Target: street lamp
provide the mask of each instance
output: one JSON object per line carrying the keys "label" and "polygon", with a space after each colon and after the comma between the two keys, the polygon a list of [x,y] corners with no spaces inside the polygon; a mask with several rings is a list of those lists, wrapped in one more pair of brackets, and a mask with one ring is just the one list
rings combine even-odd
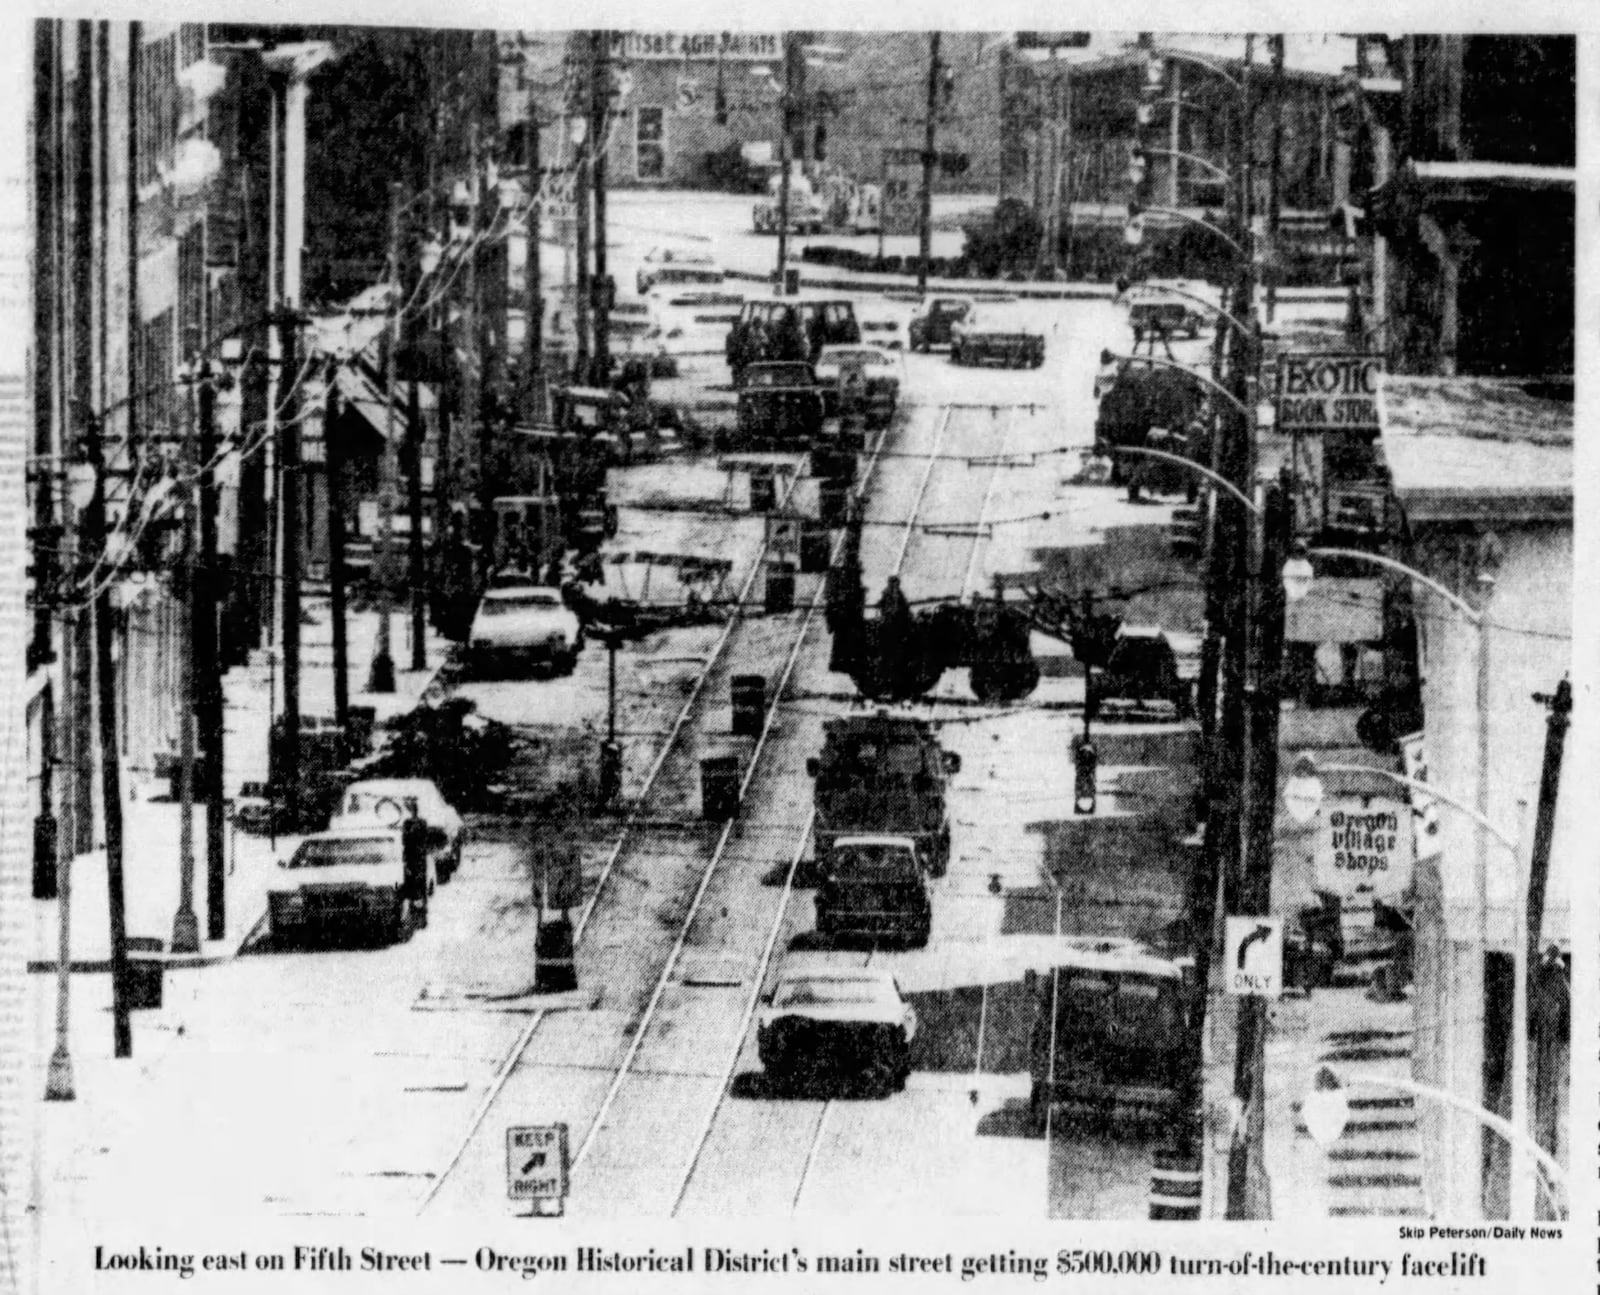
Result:
{"label": "street lamp", "polygon": [[1381,1075],[1342,1075],[1326,1063],[1317,1069],[1313,1090],[1301,1101],[1301,1113],[1308,1132],[1319,1146],[1328,1147],[1341,1137],[1349,1118],[1348,1090],[1364,1088],[1386,1089],[1430,1099],[1469,1116],[1504,1139],[1514,1152],[1532,1159],[1542,1172],[1548,1187],[1556,1189],[1565,1197],[1568,1193],[1568,1178],[1565,1168],[1519,1127],[1444,1089],[1397,1076]]}

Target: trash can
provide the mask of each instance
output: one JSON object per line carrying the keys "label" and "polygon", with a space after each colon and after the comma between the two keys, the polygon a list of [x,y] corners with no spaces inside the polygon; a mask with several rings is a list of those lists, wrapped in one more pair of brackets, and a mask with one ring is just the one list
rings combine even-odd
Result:
{"label": "trash can", "polygon": [[823,525],[830,527],[840,527],[846,524],[848,516],[849,494],[849,482],[838,478],[830,478],[822,481],[819,487],[819,516]]}
{"label": "trash can", "polygon": [[1200,1157],[1196,1154],[1183,1154],[1175,1150],[1156,1150],[1153,1156],[1148,1218],[1155,1220],[1198,1220],[1200,1216],[1202,1183]]}
{"label": "trash can", "polygon": [[369,754],[376,725],[376,707],[351,705],[347,709],[348,720],[346,738],[348,758],[353,759]]}
{"label": "trash can", "polygon": [[830,565],[832,546],[832,538],[828,527],[819,521],[814,522],[808,519],[802,522],[799,549],[799,565],[801,573],[814,574],[826,571]]}
{"label": "trash can", "polygon": [[794,604],[796,575],[794,565],[782,559],[769,563],[766,570],[764,597],[764,610],[770,614],[783,614],[792,611]]}
{"label": "trash can", "polygon": [[776,510],[777,500],[776,475],[770,471],[759,470],[751,472],[750,491],[751,511],[755,513],[769,513]]}
{"label": "trash can", "polygon": [[732,715],[731,730],[735,736],[759,737],[765,720],[766,702],[766,678],[759,674],[740,674],[731,679],[731,695]]}
{"label": "trash can", "polygon": [[796,268],[785,268],[783,274],[784,295],[795,296],[799,294],[800,288],[800,270]]}
{"label": "trash can", "polygon": [[598,781],[598,801],[602,806],[611,804],[621,792],[622,752],[620,743],[605,740],[601,745],[600,750]]}
{"label": "trash can", "polygon": [[709,821],[723,821],[737,817],[739,812],[739,759],[734,753],[704,757],[701,762],[702,792],[702,817]]}
{"label": "trash can", "polygon": [[561,992],[575,990],[579,986],[576,973],[574,931],[570,919],[563,917],[541,923],[536,938],[535,989],[541,992]]}
{"label": "trash can", "polygon": [[34,817],[33,834],[33,858],[32,891],[33,898],[39,900],[54,899],[58,897],[58,871],[57,860],[58,838],[58,823],[56,818],[47,811]]}
{"label": "trash can", "polygon": [[161,939],[150,937],[126,937],[128,964],[125,986],[126,1003],[129,1010],[159,1010],[163,1003],[164,964],[159,956],[164,948]]}

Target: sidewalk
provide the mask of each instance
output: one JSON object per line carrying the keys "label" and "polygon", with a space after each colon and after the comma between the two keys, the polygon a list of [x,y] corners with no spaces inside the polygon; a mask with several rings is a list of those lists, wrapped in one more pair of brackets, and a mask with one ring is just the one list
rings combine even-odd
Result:
{"label": "sidewalk", "polygon": [[[123,885],[127,935],[155,938],[169,947],[180,896],[181,810],[166,781],[124,777]],[[173,957],[175,964],[204,964],[232,956],[263,917],[267,885],[277,860],[293,850],[299,837],[258,838],[225,825],[225,937],[207,940],[205,833],[205,806],[196,804],[193,821],[194,878],[193,905],[202,934],[200,953]],[[254,663],[230,671],[224,681],[224,795],[234,797],[243,782],[266,779],[268,737],[275,687],[281,689],[281,672],[267,651]],[[379,725],[414,708],[432,682],[451,645],[429,631],[426,670],[409,672],[408,618],[396,613],[392,625],[397,688],[393,694],[375,695],[364,691],[379,625],[376,612],[364,611],[348,615],[350,704],[375,707]],[[101,849],[75,857],[70,868],[70,959],[74,971],[105,971],[109,966],[109,897],[105,851]],[[307,600],[307,622],[302,626],[301,709],[303,717],[333,714],[331,619],[325,599]],[[29,963],[32,972],[55,971],[60,947],[60,900],[35,901]]]}

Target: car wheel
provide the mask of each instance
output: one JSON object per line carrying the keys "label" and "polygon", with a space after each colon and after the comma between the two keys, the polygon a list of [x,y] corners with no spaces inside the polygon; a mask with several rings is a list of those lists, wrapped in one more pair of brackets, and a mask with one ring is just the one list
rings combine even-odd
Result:
{"label": "car wheel", "polygon": [[414,921],[411,901],[407,898],[401,900],[391,924],[388,943],[396,944],[408,942],[414,931]]}

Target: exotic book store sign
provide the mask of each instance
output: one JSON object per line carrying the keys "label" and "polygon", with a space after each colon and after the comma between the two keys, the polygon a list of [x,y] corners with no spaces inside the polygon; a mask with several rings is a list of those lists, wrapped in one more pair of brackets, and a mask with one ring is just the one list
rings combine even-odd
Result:
{"label": "exotic book store sign", "polygon": [[1379,398],[1384,362],[1381,356],[1341,354],[1284,353],[1279,356],[1276,430],[1281,433],[1340,431],[1377,435],[1381,430]]}
{"label": "exotic book store sign", "polygon": [[1375,797],[1346,796],[1328,798],[1315,825],[1314,865],[1317,889],[1346,898],[1362,891],[1388,896],[1402,891],[1410,885],[1414,859],[1412,807],[1402,801]]}

